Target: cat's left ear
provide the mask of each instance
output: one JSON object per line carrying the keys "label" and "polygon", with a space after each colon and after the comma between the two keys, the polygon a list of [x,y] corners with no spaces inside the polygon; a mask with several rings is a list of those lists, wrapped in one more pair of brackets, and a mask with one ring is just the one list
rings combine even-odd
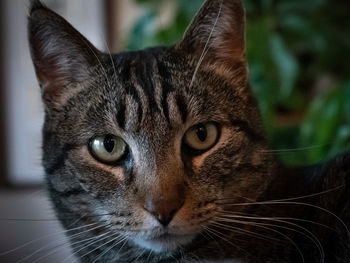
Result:
{"label": "cat's left ear", "polygon": [[91,69],[102,60],[102,53],[98,50],[83,36],[64,19],[60,16],[44,6],[39,0],[32,0],[28,20],[28,35],[31,54],[37,77],[42,90],[43,99],[46,104],[59,104],[63,98],[67,97],[67,94],[74,92],[74,87],[83,82],[91,78]]}
{"label": "cat's left ear", "polygon": [[223,66],[228,69],[233,68],[237,68],[237,65],[245,65],[245,14],[242,2],[241,0],[207,0],[198,13],[188,28],[181,43],[177,47],[192,55],[197,60],[201,59],[201,55],[203,55],[203,63],[208,62],[212,64]]}

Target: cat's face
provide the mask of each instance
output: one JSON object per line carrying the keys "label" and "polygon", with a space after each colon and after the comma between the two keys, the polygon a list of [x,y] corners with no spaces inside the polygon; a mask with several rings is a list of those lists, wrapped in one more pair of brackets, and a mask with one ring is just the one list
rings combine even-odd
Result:
{"label": "cat's face", "polygon": [[[219,1],[211,0],[206,3],[188,30],[182,42],[170,48],[158,48],[112,55],[101,53],[60,17],[39,5],[32,10],[29,21],[31,50],[46,109],[44,132],[44,164],[50,189],[60,217],[65,224],[79,218],[83,223],[102,222],[108,230],[124,237],[132,244],[158,252],[171,251],[188,244],[220,215],[226,208],[220,203],[228,199],[232,202],[255,201],[264,190],[269,180],[269,157],[262,153],[266,146],[261,134],[260,121],[255,102],[247,86],[244,56],[244,16],[240,1]],[[236,207],[234,211],[240,211],[243,207]]]}

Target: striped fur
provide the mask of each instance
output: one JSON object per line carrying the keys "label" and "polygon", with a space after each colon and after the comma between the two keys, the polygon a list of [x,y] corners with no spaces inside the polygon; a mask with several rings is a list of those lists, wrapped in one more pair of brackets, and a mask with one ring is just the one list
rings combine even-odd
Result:
{"label": "striped fur", "polygon": [[[33,1],[29,19],[29,37],[32,56],[42,93],[46,114],[43,132],[43,160],[49,192],[58,217],[66,228],[97,223],[100,227],[83,233],[71,232],[71,242],[75,255],[83,262],[242,262],[308,262],[321,262],[323,254],[311,233],[320,240],[327,262],[345,262],[349,256],[348,236],[343,226],[349,224],[348,193],[349,155],[340,157],[329,164],[308,169],[286,169],[271,155],[262,130],[257,104],[248,86],[244,50],[244,12],[240,0],[208,0],[187,31],[183,40],[177,45],[116,54],[105,54],[97,50],[62,18],[48,9],[37,1]],[[89,139],[111,133],[120,137],[127,143],[129,151],[125,160],[117,165],[107,165],[96,160],[89,152]],[[218,123],[220,136],[214,146],[202,154],[193,154],[185,149],[183,139],[185,132],[194,125],[209,122]],[[179,187],[184,202],[167,227],[163,227],[144,206],[149,197],[167,200]],[[294,198],[305,205],[273,201]],[[318,194],[333,188],[324,199]],[[324,228],[324,224],[336,229],[336,234]],[[301,198],[315,192],[315,198]],[[288,225],[286,218],[295,218]]]}

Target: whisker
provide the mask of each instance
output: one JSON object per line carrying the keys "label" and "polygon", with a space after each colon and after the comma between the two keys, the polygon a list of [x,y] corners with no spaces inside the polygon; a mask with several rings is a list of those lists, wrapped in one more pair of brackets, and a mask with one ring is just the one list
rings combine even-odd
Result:
{"label": "whisker", "polygon": [[137,261],[147,250],[146,249],[142,249],[138,256],[131,262],[137,262]]}
{"label": "whisker", "polygon": [[111,84],[110,84],[107,72],[100,59],[96,53],[85,40],[84,38],[80,38],[80,39],[85,45],[93,55],[96,59],[101,67],[102,72],[106,79],[108,87],[111,88]]}
{"label": "whisker", "polygon": [[[62,239],[58,241],[66,240],[62,243],[51,248],[50,247],[50,252],[40,257],[31,263],[38,262],[42,259],[47,257],[53,254],[60,249],[63,245],[70,244],[72,245],[71,241],[65,241],[68,239]],[[17,262],[17,263],[24,262],[40,252],[51,246],[53,242],[50,242],[50,243],[38,249],[29,255],[18,261]],[[78,237],[83,234],[100,228],[108,226],[109,225],[101,225],[103,226],[99,226],[88,229],[78,233],[74,234],[70,236],[70,239],[74,239],[74,238]]]}
{"label": "whisker", "polygon": [[75,242],[69,241],[62,243],[59,245],[52,248],[51,247],[49,252],[44,255],[40,257],[31,263],[38,262],[43,259],[46,258],[51,255],[59,251],[63,245],[69,244],[69,245],[73,247],[73,246],[77,244],[83,243],[85,243],[77,247],[84,246],[92,239],[95,240],[100,237],[105,235],[106,233],[93,237],[87,238],[82,240],[76,241]]}
{"label": "whisker", "polygon": [[298,202],[282,201],[257,201],[259,202],[245,203],[236,203],[232,204],[228,203],[223,205],[236,206],[256,205],[277,205],[284,204],[295,205],[299,205],[314,208],[324,212],[334,217],[344,228],[349,236],[350,236],[350,233],[348,228],[342,219],[338,216],[332,212],[322,207],[315,205],[307,203]]}
{"label": "whisker", "polygon": [[[96,236],[90,237],[83,240],[76,241],[71,243],[72,248],[74,249],[78,249],[84,247],[92,240],[96,240],[97,239],[105,236],[112,232],[113,231],[107,231],[107,232],[100,234]],[[85,244],[80,244],[80,243],[84,243]],[[89,242],[85,242],[88,241],[89,241]],[[78,245],[79,244],[81,245]]]}
{"label": "whisker", "polygon": [[[243,224],[257,226],[270,226],[284,229],[292,231],[300,234],[311,240],[316,246],[320,253],[321,258],[321,262],[324,262],[324,251],[322,245],[320,241],[312,232],[301,226],[287,221],[279,220],[272,220],[271,218],[270,221],[288,224],[301,229],[309,234],[309,235],[295,229],[283,226],[264,223],[256,222],[250,222],[238,220],[233,220],[230,218],[225,218],[224,215],[220,218],[220,220],[224,220],[226,222],[230,222]],[[237,217],[240,218],[245,218],[243,217]],[[267,217],[266,220],[269,220]]]}
{"label": "whisker", "polygon": [[91,237],[83,241],[87,241],[82,244],[75,247],[73,247],[74,251],[73,253],[66,258],[65,258],[63,262],[65,262],[69,259],[76,255],[81,251],[94,244],[109,238],[112,236],[116,235],[117,234],[113,234],[110,236],[105,236],[111,233],[113,231],[109,231],[107,232],[97,236]]}
{"label": "whisker", "polygon": [[281,232],[274,229],[268,228],[270,227],[262,226],[260,225],[259,227],[266,229],[281,235],[283,236],[291,242],[292,244],[297,250],[301,257],[303,263],[304,261],[305,263],[305,259],[304,256],[302,252],[296,243],[290,238],[286,235]]}
{"label": "whisker", "polygon": [[201,55],[197,64],[193,75],[191,81],[189,88],[191,89],[193,85],[195,79],[200,66],[210,47],[208,46],[217,23],[219,18],[221,14],[223,2],[222,0],[220,6],[218,13],[208,38],[206,42]]}
{"label": "whisker", "polygon": [[[324,224],[319,223],[315,221],[308,220],[299,218],[285,217],[262,217],[258,215],[251,215],[242,213],[238,214],[234,213],[235,212],[227,211],[226,210],[221,212],[226,217],[231,217],[248,219],[261,220],[278,220],[281,222],[283,222],[283,220],[289,220],[296,221],[313,224],[316,225],[321,226],[330,230],[336,232],[336,230]],[[288,222],[288,223],[290,222],[286,221],[284,222]]]}
{"label": "whisker", "polygon": [[[222,246],[220,246],[220,245],[217,241],[208,230],[209,227],[205,226],[203,226],[203,230],[204,231],[200,232],[202,236],[203,235],[205,238],[206,236],[204,235],[208,235],[209,238],[215,243],[218,248],[218,249],[222,251]],[[211,240],[209,240],[206,238],[209,242]]]}
{"label": "whisker", "polygon": [[118,251],[119,252],[125,244],[126,242],[126,237],[122,238],[124,239],[119,240],[115,243],[112,244],[109,248],[105,250],[97,256],[97,257],[92,263],[98,262],[96,261],[100,258],[102,258],[102,256],[106,254],[111,250],[116,247],[116,246],[122,242],[124,242],[121,247]]}
{"label": "whisker", "polygon": [[[203,230],[203,231],[200,232],[200,235],[204,236],[203,237],[209,241],[211,240],[215,242],[217,245],[219,249],[220,247],[219,243],[215,240],[209,232],[207,232],[207,228],[206,226],[202,226]],[[209,240],[208,238],[209,236]]]}
{"label": "whisker", "polygon": [[[106,245],[120,238],[120,234],[118,233],[115,234],[102,239],[103,240],[107,238],[112,238],[112,239],[106,242],[101,245],[97,246],[97,247],[81,256],[78,257],[81,259],[93,252]],[[87,246],[77,251],[76,252],[76,253],[87,247],[100,241],[102,240],[98,240],[96,241],[91,244],[90,244]],[[67,259],[63,261],[63,262],[67,262]],[[116,237],[113,237],[114,236]]]}
{"label": "whisker", "polygon": [[[85,249],[91,245],[92,245],[102,240],[109,238],[108,235],[106,238],[106,235],[110,234],[113,231],[108,231],[108,232],[101,234],[100,235],[88,238],[81,241],[76,242],[71,245],[75,245],[80,243],[84,243],[74,247],[72,248],[76,250],[71,256],[69,258],[74,256],[75,255],[79,252]],[[79,249],[77,250],[75,249]],[[65,260],[67,260],[66,258]]]}
{"label": "whisker", "polygon": [[[70,220],[76,216],[74,215],[71,216],[73,217],[56,218],[45,218],[41,219],[31,218],[0,218],[0,221],[7,221],[32,222],[44,222],[48,221],[49,222],[53,221]],[[80,220],[83,218],[94,218],[99,217],[116,214],[118,212],[111,212],[109,213],[100,214],[92,215],[86,215],[82,216],[78,219],[76,220]]]}
{"label": "whisker", "polygon": [[39,219],[23,218],[0,218],[0,221],[9,221],[26,222],[45,222],[58,221],[60,220],[56,218],[44,219]]}
{"label": "whisker", "polygon": [[109,57],[113,67],[113,70],[115,79],[117,79],[117,76],[115,64],[113,59],[112,56],[111,52],[107,43],[105,39],[103,38],[101,39],[104,39],[104,43],[106,48],[108,52]]}
{"label": "whisker", "polygon": [[[291,242],[291,243],[297,250],[300,255],[303,262],[305,262],[305,260],[303,254],[300,249],[294,241],[286,235],[281,232],[276,230],[262,225],[258,223],[257,224],[251,223],[255,226],[259,226],[259,227],[276,233],[282,236]],[[247,224],[249,222],[246,222],[238,220],[234,220],[235,223]]]}
{"label": "whisker", "polygon": [[279,153],[292,153],[302,151],[309,151],[314,150],[320,148],[326,147],[332,144],[330,143],[326,143],[328,144],[323,144],[312,146],[301,147],[295,148],[278,149],[272,150],[259,150],[259,152],[264,153],[270,154]]}
{"label": "whisker", "polygon": [[230,244],[239,250],[243,251],[243,252],[252,257],[255,258],[255,256],[254,256],[246,250],[240,247],[229,240],[221,236],[220,237],[220,233],[222,236],[222,232],[221,234],[220,232],[213,229],[209,227],[207,227],[207,231],[209,232],[220,239],[221,239]]}
{"label": "whisker", "polygon": [[[282,240],[278,239],[269,237],[267,237],[261,234],[257,233],[244,229],[243,229],[229,225],[222,224],[218,222],[214,222],[213,225],[226,229],[235,230],[235,232],[239,233],[243,233],[246,235],[253,237],[258,237],[263,240],[268,241],[275,241],[279,242]],[[222,219],[224,218],[216,217],[219,220],[217,221],[225,222],[229,222],[240,223],[244,221],[239,222],[227,220],[227,221]]]}
{"label": "whisker", "polygon": [[[275,202],[286,201],[290,201],[304,199],[313,197],[318,196],[332,192],[344,187],[345,187],[345,184],[343,184],[333,188],[319,192],[306,195],[296,197],[280,199],[270,200],[266,201],[262,201],[254,202],[254,204],[257,203],[259,204],[263,202]],[[218,199],[218,201],[226,200],[230,200],[234,198],[225,198],[223,199]],[[241,197],[250,201],[252,201],[251,199],[240,196]],[[249,204],[251,204],[250,202]]]}
{"label": "whisker", "polygon": [[57,232],[49,234],[39,238],[34,239],[25,243],[10,250],[0,253],[0,256],[4,256],[11,253],[16,251],[27,246],[39,241],[43,240],[43,239],[57,235],[67,233],[73,231],[79,230],[79,229],[91,226],[98,224],[99,223],[93,223],[84,226],[80,226],[75,228],[70,229]]}
{"label": "whisker", "polygon": [[146,262],[149,262],[149,260],[151,257],[153,253],[153,251],[151,250],[149,250],[149,253],[146,259]]}

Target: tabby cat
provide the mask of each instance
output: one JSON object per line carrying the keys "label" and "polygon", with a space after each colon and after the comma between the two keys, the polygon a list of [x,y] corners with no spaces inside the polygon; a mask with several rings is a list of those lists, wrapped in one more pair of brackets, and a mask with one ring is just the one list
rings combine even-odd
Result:
{"label": "tabby cat", "polygon": [[112,55],[100,52],[67,22],[38,1],[32,1],[28,24],[31,54],[40,86],[46,114],[43,132],[43,161],[48,189],[58,217],[69,234],[73,254],[69,261],[76,257],[82,262],[294,262],[350,262],[349,228],[350,222],[350,154],[346,154],[326,163],[306,168],[285,168],[273,155],[264,136],[257,104],[248,84],[245,54],[245,27],[244,10],[240,0],[207,0],[187,30],[181,42],[169,47],[158,47],[132,52],[124,52]]}

